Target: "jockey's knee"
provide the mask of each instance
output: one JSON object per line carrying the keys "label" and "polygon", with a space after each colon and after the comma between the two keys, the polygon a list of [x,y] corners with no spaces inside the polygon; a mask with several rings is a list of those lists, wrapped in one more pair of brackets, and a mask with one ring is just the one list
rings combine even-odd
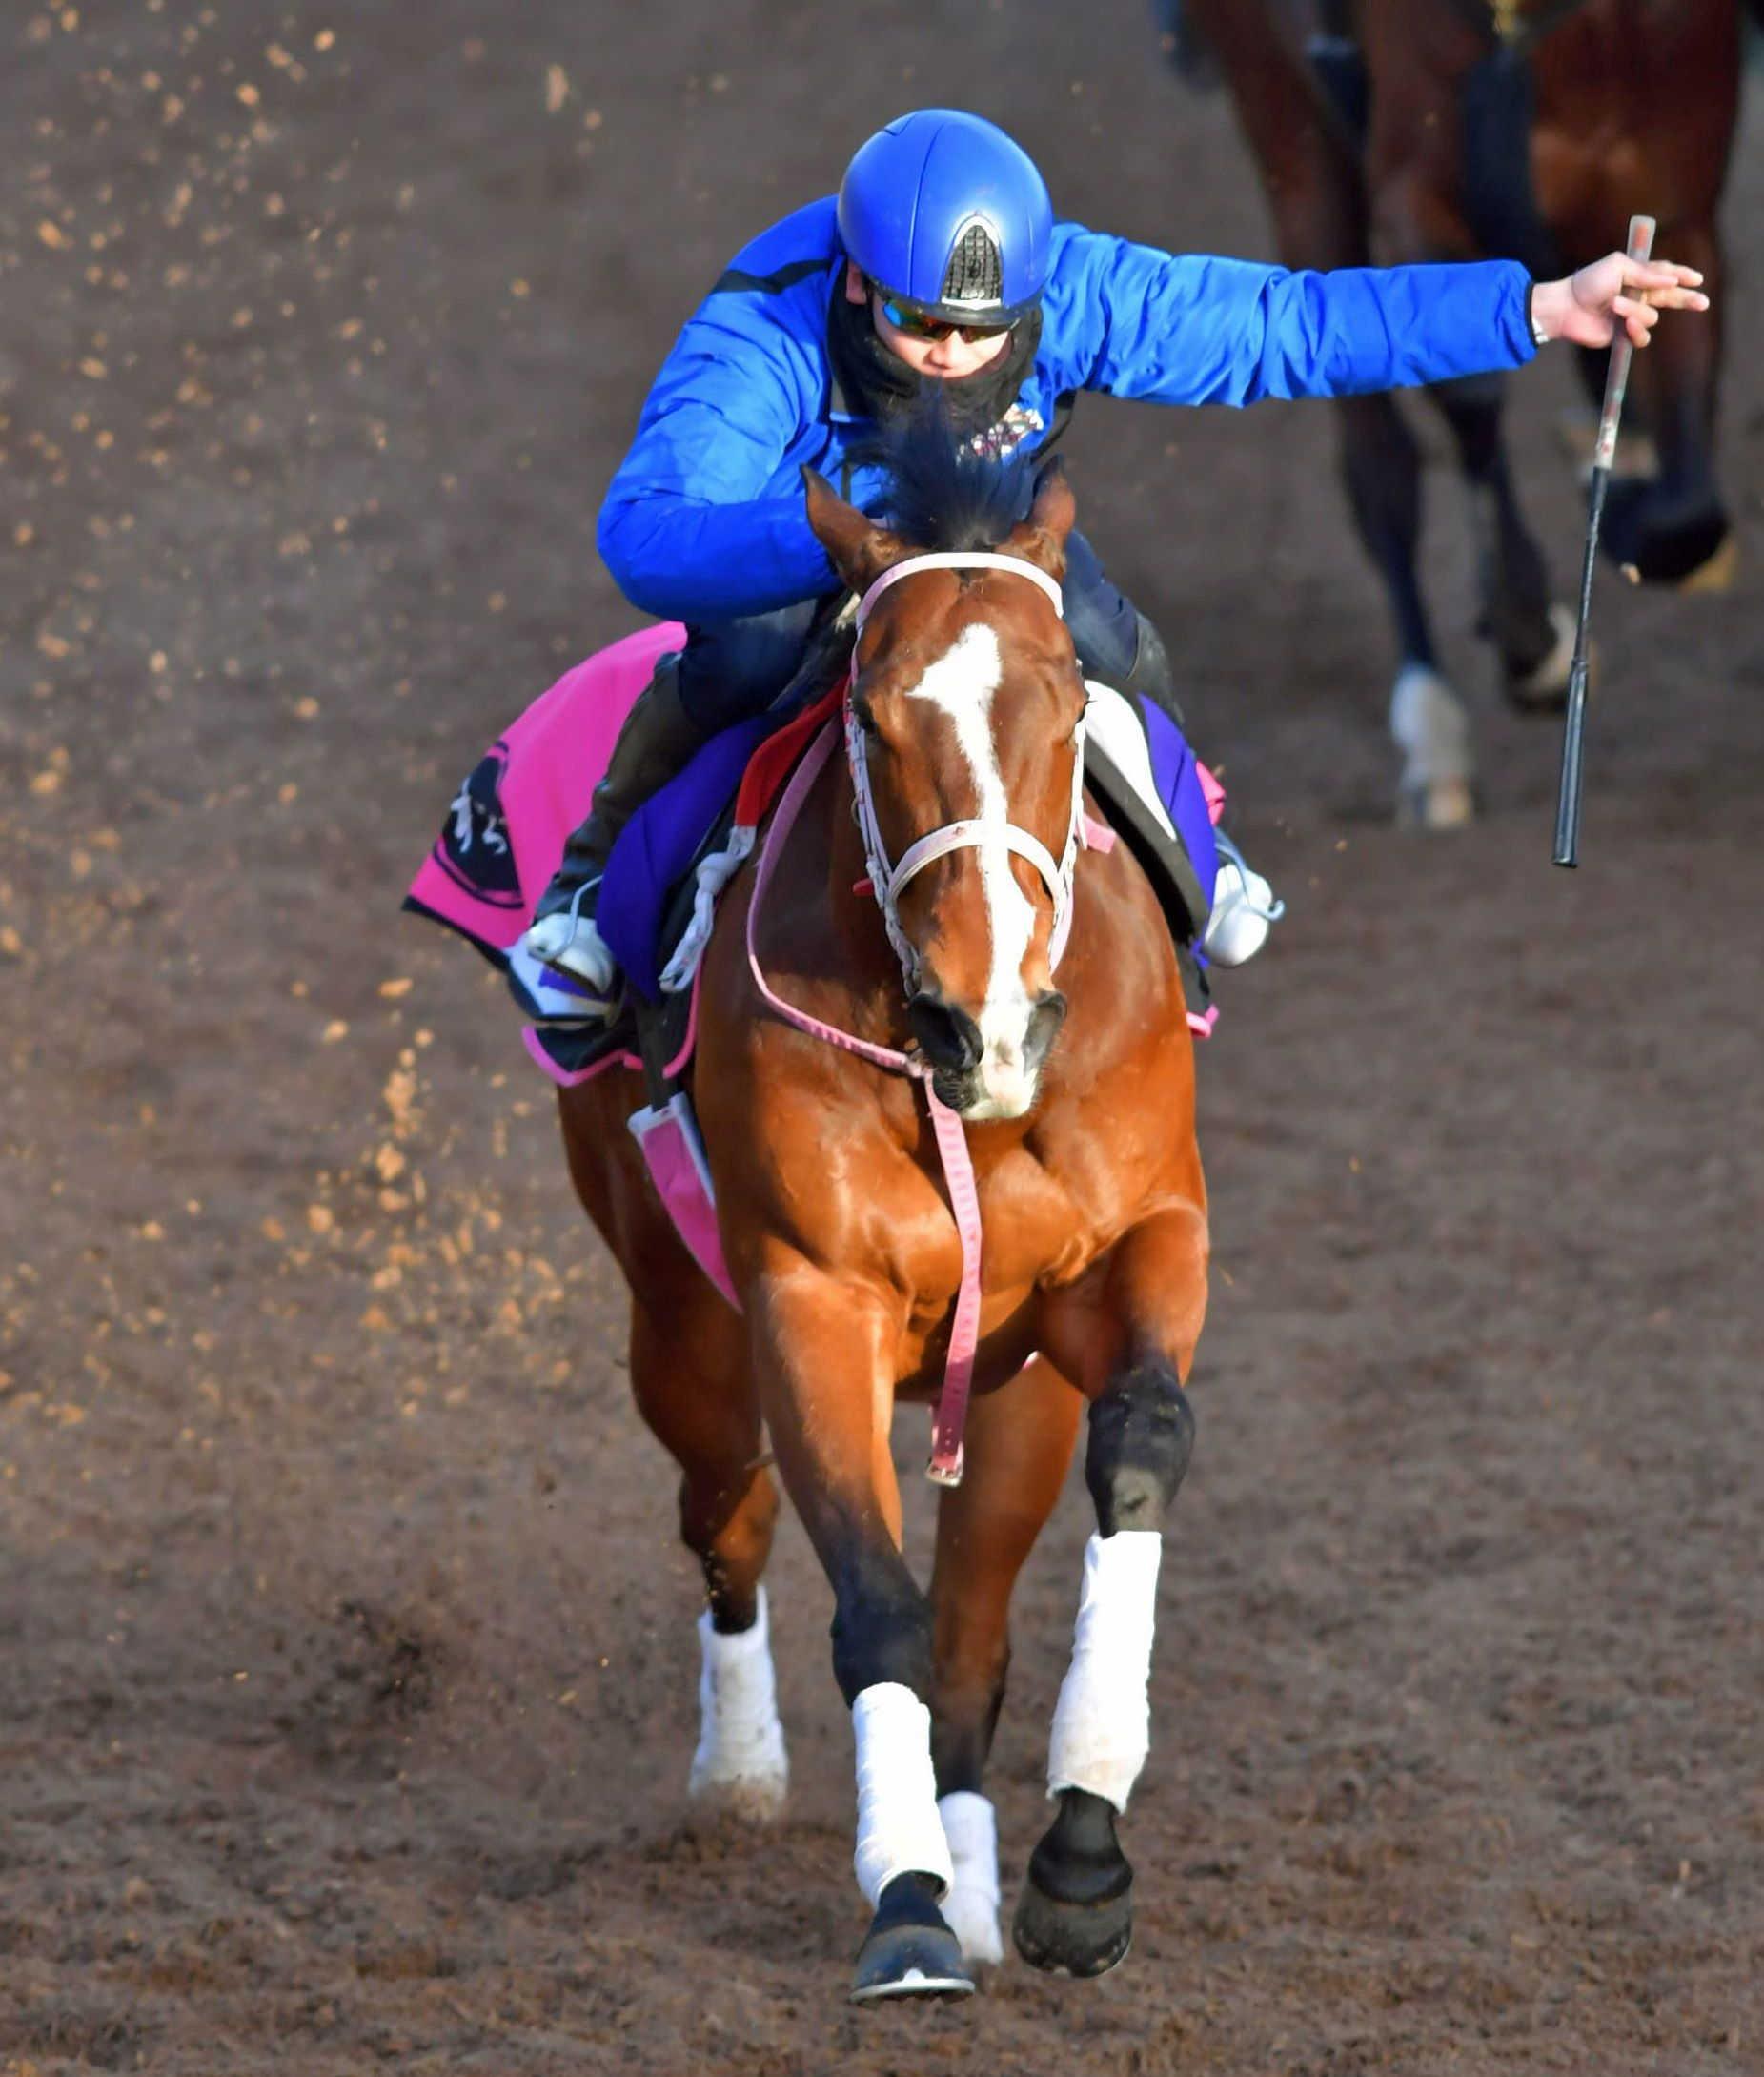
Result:
{"label": "jockey's knee", "polygon": [[1063,590],[1064,611],[1070,635],[1085,674],[1120,690],[1133,669],[1138,640],[1136,612],[1130,601],[1108,580],[1091,545],[1076,531],[1068,536]]}
{"label": "jockey's knee", "polygon": [[1137,613],[1136,646],[1134,660],[1126,682],[1119,688],[1125,692],[1143,694],[1176,723],[1179,728],[1186,728],[1176,694],[1172,662],[1157,627],[1144,613]]}
{"label": "jockey's knee", "polygon": [[764,709],[782,691],[802,662],[820,601],[811,599],[767,613],[692,626],[679,666],[679,687],[682,704],[695,723],[707,733],[738,723]]}
{"label": "jockey's knee", "polygon": [[1114,1380],[1090,1407],[1085,1478],[1104,1537],[1128,1530],[1163,1531],[1190,1459],[1196,1425],[1192,1409],[1172,1363],[1158,1355],[1142,1359]]}
{"label": "jockey's knee", "polygon": [[932,1693],[932,1623],[929,1604],[898,1552],[860,1552],[835,1572],[836,1608],[831,1629],[835,1675],[848,1706],[866,1688],[882,1683],[899,1683],[928,1703]]}

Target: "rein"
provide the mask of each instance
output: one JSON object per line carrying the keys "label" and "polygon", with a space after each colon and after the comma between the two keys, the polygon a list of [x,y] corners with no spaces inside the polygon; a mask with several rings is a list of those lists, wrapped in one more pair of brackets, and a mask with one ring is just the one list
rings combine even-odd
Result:
{"label": "rein", "polygon": [[[932,1449],[926,1474],[933,1482],[951,1487],[962,1480],[965,1416],[979,1335],[982,1227],[977,1186],[962,1120],[935,1092],[932,1069],[920,1056],[868,1042],[794,1008],[772,989],[759,962],[757,922],[786,839],[839,739],[829,723],[801,761],[781,799],[758,866],[745,931],[749,968],[760,996],[777,1016],[812,1036],[921,1084],[937,1143],[961,1245],[962,1266],[943,1378],[933,1414]],[[912,845],[896,866],[889,865],[875,816],[862,735],[853,719],[848,680],[843,702],[843,734],[871,885],[908,988],[914,988],[919,958],[900,927],[894,900],[909,880],[934,860],[957,849],[1002,841],[997,825],[970,820],[946,825]],[[1082,738],[1075,765],[1072,817],[1061,864],[1030,833],[1006,825],[1002,842],[1037,866],[1054,900],[1055,923],[1049,964],[1058,959],[1069,928],[1076,851],[1093,840],[1082,801]],[[855,618],[859,634],[880,595],[910,574],[928,568],[996,568],[1034,580],[1063,614],[1061,588],[1045,572],[1015,557],[977,553],[912,556],[883,572],[862,596]]]}

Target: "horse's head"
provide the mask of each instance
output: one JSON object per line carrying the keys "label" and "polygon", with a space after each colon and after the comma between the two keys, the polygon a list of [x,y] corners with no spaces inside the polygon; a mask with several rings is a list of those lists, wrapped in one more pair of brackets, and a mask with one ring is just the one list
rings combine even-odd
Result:
{"label": "horse's head", "polygon": [[848,747],[877,898],[908,983],[910,1022],[943,1101],[970,1120],[1020,1117],[1034,1104],[1041,1069],[1065,1013],[1052,978],[1069,919],[1072,871],[1080,829],[1085,685],[1058,602],[1075,500],[1058,466],[1042,473],[1027,519],[1009,527],[997,514],[1021,509],[1007,472],[956,453],[948,479],[965,494],[966,518],[959,526],[916,516],[897,531],[879,526],[805,471],[809,523],[862,604],[848,703]]}

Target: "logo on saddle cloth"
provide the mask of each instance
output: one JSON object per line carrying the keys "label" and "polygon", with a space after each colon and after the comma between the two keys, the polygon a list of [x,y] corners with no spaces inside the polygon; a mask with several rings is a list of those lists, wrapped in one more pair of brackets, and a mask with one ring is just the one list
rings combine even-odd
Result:
{"label": "logo on saddle cloth", "polygon": [[452,879],[491,906],[520,909],[523,903],[499,792],[507,764],[507,745],[498,742],[479,762],[455,795],[433,853],[436,861]]}

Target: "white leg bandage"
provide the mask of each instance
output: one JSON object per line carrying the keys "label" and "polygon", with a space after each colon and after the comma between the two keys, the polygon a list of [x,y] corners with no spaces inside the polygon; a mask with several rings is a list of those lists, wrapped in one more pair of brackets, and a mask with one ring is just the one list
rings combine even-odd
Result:
{"label": "white leg bandage", "polygon": [[1122,1812],[1148,1751],[1148,1680],[1162,1539],[1156,1531],[1126,1531],[1106,1538],[1093,1534],[1086,1543],[1083,1587],[1071,1662],[1057,1702],[1050,1741],[1049,1796],[1075,1787],[1102,1796]]}
{"label": "white leg bandage", "polygon": [[950,1853],[953,1871],[951,1886],[941,1906],[943,1917],[959,1940],[963,1956],[970,1962],[996,1964],[1004,1959],[999,1921],[1000,1892],[995,1808],[988,1799],[977,1792],[958,1791],[940,1799],[938,1808]]}
{"label": "white leg bandage", "polygon": [[702,1662],[700,1686],[700,1732],[689,1777],[689,1794],[754,1817],[774,1817],[782,1806],[787,1787],[788,1765],[782,1726],[778,1715],[765,1589],[759,1589],[757,1619],[746,1632],[724,1634],[715,1630],[708,1609],[698,1619]]}
{"label": "white leg bandage", "polygon": [[854,1864],[859,1886],[873,1909],[889,1882],[902,1873],[920,1872],[935,1877],[944,1894],[954,1879],[950,1851],[939,1814],[930,1749],[930,1712],[902,1683],[882,1682],[860,1691],[852,1709],[857,1761],[858,1828]]}

